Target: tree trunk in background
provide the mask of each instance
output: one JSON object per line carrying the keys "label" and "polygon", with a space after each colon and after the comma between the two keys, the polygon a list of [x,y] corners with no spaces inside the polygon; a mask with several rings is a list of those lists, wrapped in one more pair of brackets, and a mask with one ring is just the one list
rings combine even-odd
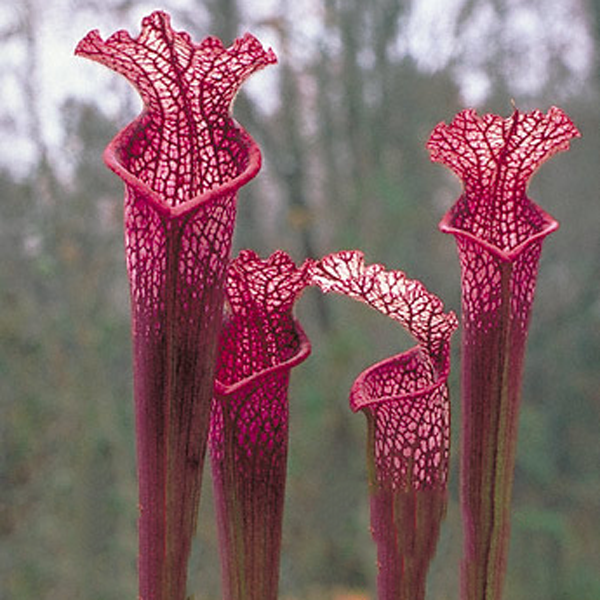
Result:
{"label": "tree trunk in background", "polygon": [[596,88],[600,87],[600,0],[589,0],[589,10],[594,29],[595,39],[595,71],[596,77],[595,86]]}
{"label": "tree trunk in background", "polygon": [[[277,67],[279,73],[282,128],[278,132],[281,136],[271,134],[268,124],[258,115],[247,95],[242,91],[236,101],[235,110],[236,119],[245,125],[262,146],[264,156],[273,160],[277,175],[282,181],[287,192],[288,214],[289,224],[298,235],[301,254],[306,257],[320,258],[314,235],[315,221],[311,219],[311,214],[305,182],[307,175],[306,155],[307,145],[302,134],[301,118],[302,108],[300,104],[302,92],[289,60],[287,27],[279,27],[281,46],[275,50],[279,60]],[[240,15],[237,0],[212,0],[209,6],[212,19],[212,34],[217,35],[229,46],[240,33]],[[262,247],[260,218],[257,217],[254,187],[244,190],[245,199],[239,204],[239,221],[241,231],[237,238],[238,246]],[[320,295],[315,295],[315,302],[320,326],[326,331],[330,325],[329,309]],[[281,15],[287,14],[284,0],[281,7]]]}
{"label": "tree trunk in background", "polygon": [[[308,200],[309,194],[306,183],[308,174],[308,164],[307,157],[309,150],[302,128],[303,111],[301,105],[303,94],[302,87],[290,62],[288,47],[287,32],[281,28],[280,33],[281,47],[280,51],[281,61],[279,66],[280,76],[281,121],[277,169],[287,188],[288,212],[289,223],[299,237],[302,254],[306,257],[320,258],[320,253],[314,238],[314,228],[317,221],[312,218],[312,210]],[[330,310],[321,294],[314,296],[319,324],[323,334],[331,328]]]}

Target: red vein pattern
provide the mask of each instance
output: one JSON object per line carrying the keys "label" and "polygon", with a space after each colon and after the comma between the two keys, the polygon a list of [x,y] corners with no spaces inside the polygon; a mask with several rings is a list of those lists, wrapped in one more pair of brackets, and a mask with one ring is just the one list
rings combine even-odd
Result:
{"label": "red vein pattern", "polygon": [[286,253],[277,250],[268,260],[261,260],[253,251],[243,251],[228,269],[227,298],[228,312],[223,326],[216,375],[210,442],[223,575],[223,597],[227,600],[276,600],[277,596],[288,439],[288,386],[291,368],[305,359],[310,351],[310,343],[292,314],[293,305],[308,283],[309,261],[298,268]]}
{"label": "red vein pattern", "polygon": [[343,251],[328,256],[312,266],[312,282],[326,292],[335,292],[363,302],[400,323],[418,342],[416,347],[372,366],[360,375],[353,384],[350,395],[351,408],[355,411],[362,410],[368,419],[368,458],[372,532],[378,548],[378,591],[380,599],[418,600],[424,598],[426,573],[436,547],[441,521],[445,512],[449,449],[450,417],[447,381],[449,369],[449,340],[458,323],[453,313],[445,313],[442,302],[417,281],[408,279],[401,271],[386,271],[382,265],[365,265],[363,253],[356,251]]}
{"label": "red vein pattern", "polygon": [[472,109],[459,113],[450,125],[442,123],[435,128],[427,145],[433,159],[451,168],[463,181],[465,191],[440,223],[441,231],[455,235],[462,272],[462,322],[464,330],[462,358],[462,432],[461,491],[465,538],[462,572],[463,600],[501,599],[507,557],[510,522],[510,504],[515,458],[521,383],[527,333],[543,239],[558,227],[558,223],[528,198],[526,190],[529,179],[542,163],[557,152],[568,149],[570,140],[580,134],[569,118],[560,108],[553,107],[547,112],[514,113],[507,119],[494,115],[478,116]]}
{"label": "red vein pattern", "polygon": [[532,237],[547,233],[546,229],[555,227],[555,221],[527,198],[526,189],[529,180],[540,165],[556,153],[568,149],[570,140],[578,133],[568,116],[560,108],[552,107],[547,114],[537,111],[526,113],[515,112],[507,119],[490,114],[479,117],[474,110],[465,110],[457,115],[451,125],[439,124],[433,131],[427,144],[432,160],[444,164],[453,170],[464,184],[464,193],[452,209],[445,224],[463,232],[493,247],[508,258]]}
{"label": "red vein pattern", "polygon": [[136,38],[121,30],[104,41],[96,31],[90,32],[77,46],[76,53],[105,65],[126,77],[138,89],[145,106],[139,117],[117,135],[104,152],[106,162],[125,182],[125,241],[132,305],[138,468],[140,492],[140,544],[139,565],[141,600],[177,600],[185,598],[187,562],[197,511],[213,387],[214,358],[223,304],[223,285],[230,252],[235,213],[236,190],[253,177],[260,169],[260,152],[251,138],[231,117],[231,104],[240,86],[250,74],[276,60],[272,51],[265,51],[257,40],[248,34],[226,49],[214,36],[195,44],[187,33],[173,31],[167,14],[158,11],[143,20],[140,35]]}

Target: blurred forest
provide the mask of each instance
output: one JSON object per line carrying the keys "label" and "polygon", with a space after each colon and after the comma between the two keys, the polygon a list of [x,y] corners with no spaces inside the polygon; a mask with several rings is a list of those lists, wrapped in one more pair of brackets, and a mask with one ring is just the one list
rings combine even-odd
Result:
{"label": "blurred forest", "polygon": [[[420,279],[452,309],[460,311],[459,269],[453,239],[438,232],[437,223],[461,190],[447,169],[430,163],[424,145],[432,128],[466,106],[509,116],[513,100],[521,110],[561,105],[578,125],[584,137],[540,170],[529,195],[562,223],[545,245],[528,348],[515,488],[511,551],[506,599],[597,600],[600,596],[600,209],[600,0],[269,0],[163,0],[161,6],[127,0],[25,0],[17,4],[3,0],[0,9],[0,491],[0,600],[119,600],[136,597],[137,510],[127,282],[122,245],[122,184],[102,163],[101,153],[112,136],[140,110],[135,91],[103,67],[73,57],[67,69],[47,71],[67,40],[70,52],[88,29],[99,27],[104,37],[119,28],[137,34],[142,16],[159,7],[171,13],[175,29],[187,29],[196,40],[215,33],[228,44],[247,29],[276,50],[280,63],[255,77],[236,101],[235,116],[263,147],[262,174],[240,194],[236,248],[252,247],[264,256],[281,247],[299,260],[344,248],[362,248],[368,262],[380,262]],[[313,342],[313,355],[292,374],[290,463],[281,578],[281,598],[300,600],[374,599],[375,559],[369,532],[364,454],[365,422],[348,409],[347,395],[354,377],[365,367],[411,343],[400,330],[362,306],[310,290],[299,304],[298,313]],[[460,336],[455,335],[452,382],[453,444],[450,506],[430,578],[429,599],[456,600],[462,535],[457,490]],[[199,600],[220,598],[218,556],[212,514],[210,473],[206,474],[196,547],[190,568],[190,588]]]}

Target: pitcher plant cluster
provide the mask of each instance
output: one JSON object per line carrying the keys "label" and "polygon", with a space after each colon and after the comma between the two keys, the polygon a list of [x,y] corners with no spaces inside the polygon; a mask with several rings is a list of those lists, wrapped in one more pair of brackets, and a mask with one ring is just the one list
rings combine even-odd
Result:
{"label": "pitcher plant cluster", "polygon": [[[173,31],[168,14],[158,11],[145,18],[137,39],[121,30],[105,40],[93,30],[77,46],[76,53],[105,65],[129,79],[145,103],[142,113],[113,139],[104,153],[105,162],[125,183],[125,253],[130,284],[139,497],[139,597],[143,600],[185,600],[190,545],[195,532],[206,449],[211,458],[225,600],[273,600],[277,599],[289,424],[288,387],[291,369],[310,355],[310,342],[293,313],[294,305],[307,287],[352,298],[386,315],[413,336],[415,347],[373,365],[357,377],[350,391],[350,409],[365,414],[367,426],[367,466],[372,535],[377,549],[377,596],[382,600],[419,600],[425,598],[427,570],[433,557],[446,508],[450,436],[449,390],[450,340],[459,320],[419,281],[378,264],[368,265],[359,250],[344,250],[319,259],[310,256],[299,266],[281,249],[264,259],[247,249],[231,259],[237,191],[260,171],[261,155],[255,140],[232,118],[232,104],[241,85],[253,73],[276,62],[276,56],[249,33],[227,48],[214,36],[196,44],[186,32]],[[506,570],[511,498],[524,353],[542,243],[559,224],[526,196],[528,180],[543,161],[567,147],[578,131],[564,111],[554,107],[547,112],[514,113],[507,118],[466,110],[434,129],[427,144],[432,159],[451,168],[464,184],[462,195],[441,222],[440,229],[455,236],[462,270],[462,374],[461,501],[464,529],[461,596],[464,600],[500,600]]]}

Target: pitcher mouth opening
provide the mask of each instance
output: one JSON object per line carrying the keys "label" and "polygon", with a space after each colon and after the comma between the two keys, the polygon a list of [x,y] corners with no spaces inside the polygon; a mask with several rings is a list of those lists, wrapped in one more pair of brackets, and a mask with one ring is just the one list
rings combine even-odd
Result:
{"label": "pitcher mouth opening", "polygon": [[439,229],[444,233],[466,238],[485,248],[502,262],[512,262],[531,244],[542,239],[559,228],[559,222],[541,208],[537,206],[535,207],[543,221],[542,227],[537,231],[529,235],[522,241],[509,249],[504,249],[494,244],[483,239],[479,236],[466,229],[458,227],[453,224],[454,216],[452,209],[445,214],[439,224]]}
{"label": "pitcher mouth opening", "polygon": [[306,334],[298,321],[294,320],[298,341],[298,346],[295,352],[285,360],[274,365],[256,372],[238,381],[227,384],[222,382],[216,377],[214,383],[215,394],[221,398],[230,396],[254,385],[258,385],[264,378],[279,372],[292,370],[291,368],[301,363],[310,355],[311,349],[311,344]]}
{"label": "pitcher mouth opening", "polygon": [[[368,407],[372,407],[392,401],[397,402],[413,402],[424,397],[430,396],[433,392],[446,384],[449,372],[449,352],[445,350],[441,365],[437,368],[422,346],[418,345],[403,352],[372,365],[360,374],[353,384],[350,395],[350,405],[353,412],[357,412]],[[391,395],[377,395],[373,393],[373,385],[371,381],[382,367],[389,367],[393,365],[399,371],[405,370],[413,359],[424,365],[431,371],[424,385],[418,386],[411,390],[400,390],[396,393]]]}
{"label": "pitcher mouth opening", "polygon": [[103,153],[104,160],[108,167],[120,177],[126,184],[140,193],[157,212],[169,219],[179,218],[202,207],[206,207],[222,197],[233,195],[239,189],[257,175],[260,170],[262,162],[262,157],[259,146],[251,136],[241,127],[237,125],[240,135],[240,141],[247,150],[247,164],[239,174],[225,183],[217,186],[193,197],[175,206],[168,204],[162,196],[141,180],[126,167],[120,157],[121,152],[132,129],[136,128],[145,115],[144,111],[129,125],[115,136]]}

